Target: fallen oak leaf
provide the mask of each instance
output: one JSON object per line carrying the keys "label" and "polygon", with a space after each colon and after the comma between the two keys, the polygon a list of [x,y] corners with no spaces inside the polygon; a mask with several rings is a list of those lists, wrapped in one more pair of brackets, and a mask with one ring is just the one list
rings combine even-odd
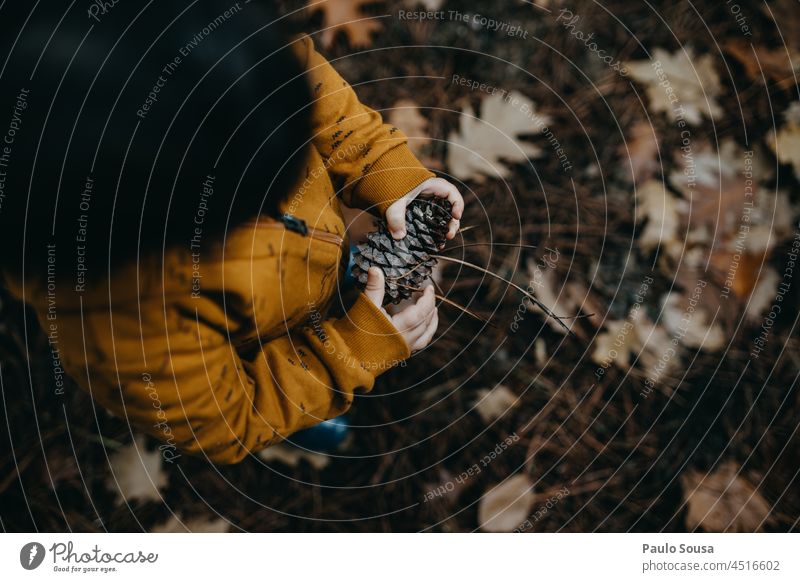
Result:
{"label": "fallen oak leaf", "polygon": [[427,134],[428,122],[426,118],[420,114],[417,103],[409,99],[401,99],[394,104],[388,116],[388,122],[397,127],[409,138],[409,147],[415,154],[419,153],[420,149],[424,146],[428,145],[431,141]]}
{"label": "fallen oak leaf", "polygon": [[394,104],[387,118],[387,122],[401,130],[408,137],[408,147],[427,168],[437,168],[442,165],[428,155],[432,141],[428,134],[428,120],[420,113],[418,104],[411,99],[401,99]]}
{"label": "fallen oak leaf", "polygon": [[444,4],[445,0],[405,0],[405,5],[410,8],[416,8],[420,6],[424,7],[428,11],[436,11],[440,9],[443,4]]}
{"label": "fallen oak leaf", "polygon": [[740,466],[732,461],[727,461],[715,470],[706,474],[693,470],[685,472],[680,479],[687,508],[686,525],[691,530],[702,529],[708,532],[738,532],[755,533],[763,530],[763,526],[772,521],[770,516],[771,510],[770,506],[756,488],[742,475]]}
{"label": "fallen oak leaf", "polygon": [[784,164],[791,164],[796,177],[800,180],[800,101],[796,101],[792,103],[784,114],[785,123],[776,134],[774,129],[770,131],[767,137],[767,143],[770,148],[775,154],[779,161]]}
{"label": "fallen oak leaf", "polygon": [[311,13],[322,12],[324,18],[323,25],[325,29],[320,36],[320,43],[327,49],[331,48],[335,40],[337,33],[341,32],[346,36],[351,47],[367,47],[372,45],[372,33],[382,29],[381,23],[374,18],[364,15],[361,10],[363,6],[374,3],[370,0],[326,0],[321,3],[310,1],[307,7]]}
{"label": "fallen oak leaf", "polygon": [[795,86],[796,75],[800,68],[800,54],[795,52],[789,53],[784,48],[771,50],[761,45],[753,45],[747,42],[740,40],[728,43],[724,46],[724,50],[733,56],[744,67],[746,76],[753,81],[759,83],[774,81],[776,87],[783,89],[789,89]]}
{"label": "fallen oak leaf", "polygon": [[607,331],[597,335],[591,360],[605,368],[613,364],[624,370],[630,370],[632,359],[639,363],[639,366],[653,382],[670,373],[675,363],[674,358],[664,359],[665,354],[670,353],[670,339],[664,328],[651,322],[644,314],[642,308],[631,309],[626,319],[618,321],[607,320],[605,325]]}
{"label": "fallen oak leaf", "polygon": [[639,235],[638,244],[646,252],[650,252],[662,246],[669,255],[675,257],[679,256],[683,247],[683,243],[678,236],[678,229],[681,222],[679,208],[683,202],[666,189],[663,183],[656,180],[649,180],[634,190],[637,202],[636,213],[636,221],[646,221],[645,229]]}
{"label": "fallen oak leaf", "polygon": [[751,292],[748,294],[749,300],[747,307],[747,316],[754,321],[758,320],[762,315],[776,300],[778,285],[781,281],[780,275],[771,267],[766,267],[758,278]]}
{"label": "fallen oak leaf", "polygon": [[481,118],[477,118],[468,104],[461,113],[459,131],[450,134],[447,161],[447,165],[453,175],[460,179],[473,179],[482,183],[487,176],[500,177],[504,178],[510,176],[510,169],[502,161],[523,162],[540,156],[542,152],[540,148],[530,143],[519,141],[519,136],[540,133],[550,121],[549,117],[536,113],[536,108],[533,102],[519,92],[513,91],[506,94],[497,93],[483,99],[481,107]]}
{"label": "fallen oak leaf", "polygon": [[306,450],[290,445],[284,443],[280,443],[259,451],[258,456],[267,463],[280,462],[291,467],[296,467],[302,462],[306,462],[318,471],[324,469],[330,462],[330,456],[315,452]]}
{"label": "fallen oak leaf", "polygon": [[751,294],[756,285],[758,274],[765,258],[754,253],[731,251],[719,249],[710,251],[709,258],[709,266],[715,271],[716,279],[723,282],[725,286],[731,290],[736,297],[745,298]]}
{"label": "fallen oak leaf", "polygon": [[[556,275],[554,269],[542,269],[530,258],[527,265],[531,283],[529,287],[536,299],[552,313],[558,316],[563,316],[576,312],[587,299],[588,293],[584,288],[576,283],[568,282],[557,290]],[[545,320],[552,329],[561,333],[566,333],[564,326],[572,331],[577,318],[564,319],[557,321],[549,317]]]}
{"label": "fallen oak leaf", "polygon": [[728,339],[718,319],[718,312],[705,308],[701,301],[704,290],[707,284],[698,282],[689,295],[676,292],[669,292],[663,299],[662,317],[664,325],[670,333],[684,345],[691,348],[703,349],[707,351],[716,351],[724,347]]}
{"label": "fallen oak leaf", "polygon": [[159,451],[148,452],[145,447],[144,438],[138,436],[132,443],[121,448],[109,457],[110,473],[106,479],[106,486],[118,494],[118,503],[129,502],[136,500],[151,501],[162,501],[161,489],[167,486],[168,482],[167,476],[163,469],[162,456]]}
{"label": "fallen oak leaf", "polygon": [[486,424],[502,416],[510,409],[518,404],[518,396],[505,385],[498,385],[490,389],[481,389],[477,391],[477,397],[473,404],[475,409]]}
{"label": "fallen oak leaf", "polygon": [[173,513],[167,521],[152,528],[150,533],[228,533],[230,524],[225,520],[220,518],[216,519],[192,518],[194,519],[183,520],[180,515]]}
{"label": "fallen oak leaf", "polygon": [[532,482],[526,474],[515,475],[486,491],[479,501],[478,510],[479,527],[488,532],[510,532],[527,519],[531,512],[535,499]]}
{"label": "fallen oak leaf", "polygon": [[645,85],[651,109],[655,112],[664,112],[670,120],[677,121],[678,111],[690,125],[700,125],[703,116],[716,120],[724,113],[715,98],[721,93],[722,87],[711,55],[705,54],[697,58],[691,48],[681,49],[672,54],[660,48],[655,48],[651,60],[631,61],[625,63],[633,79]]}
{"label": "fallen oak leaf", "polygon": [[[686,199],[680,199],[677,208],[680,218],[679,232],[685,232],[685,247],[675,247],[685,255],[677,269],[686,284],[693,286],[699,275],[693,272],[702,265],[709,265],[713,281],[719,285],[726,296],[730,290],[740,299],[746,299],[753,292],[761,266],[769,257],[775,246],[793,233],[795,211],[786,192],[763,188],[758,184],[770,181],[774,176],[774,170],[761,148],[744,151],[731,138],[722,141],[717,152],[708,144],[701,145],[691,158],[681,157],[680,165],[670,176],[671,186],[683,192]],[[718,306],[708,304],[707,313],[715,312]],[[723,311],[730,311],[730,307],[723,306]],[[678,258],[677,254],[671,253],[672,258]],[[692,261],[686,260],[691,255]]]}
{"label": "fallen oak leaf", "polygon": [[654,128],[649,122],[641,121],[631,127],[626,137],[626,141],[620,146],[619,155],[623,160],[627,159],[627,164],[624,164],[625,170],[630,169],[633,184],[638,184],[650,179],[659,168],[658,159],[659,145],[654,134]]}
{"label": "fallen oak leaf", "polygon": [[[749,232],[757,225],[771,225],[776,232],[786,230],[785,216],[772,217],[774,204],[785,205],[780,196],[757,186],[773,178],[775,172],[761,149],[744,150],[728,137],[721,142],[717,151],[708,142],[698,146],[689,156],[681,155],[677,167],[669,176],[670,185],[683,194],[684,202],[679,208],[682,217],[681,230],[688,231],[687,241],[699,243],[707,249],[733,249],[741,232]],[[748,243],[749,234],[745,239],[745,244],[756,243],[755,238]],[[775,236],[772,245],[778,240]]]}

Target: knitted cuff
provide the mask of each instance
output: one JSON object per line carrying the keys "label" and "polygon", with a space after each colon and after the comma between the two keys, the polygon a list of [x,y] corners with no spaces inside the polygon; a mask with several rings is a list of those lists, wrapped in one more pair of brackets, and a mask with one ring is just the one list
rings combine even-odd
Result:
{"label": "knitted cuff", "polygon": [[371,372],[377,377],[383,372],[405,360],[410,356],[410,350],[402,336],[383,312],[370,300],[364,294],[360,294],[355,303],[342,318],[334,323],[335,328],[349,349],[352,356],[359,361],[362,368]]}

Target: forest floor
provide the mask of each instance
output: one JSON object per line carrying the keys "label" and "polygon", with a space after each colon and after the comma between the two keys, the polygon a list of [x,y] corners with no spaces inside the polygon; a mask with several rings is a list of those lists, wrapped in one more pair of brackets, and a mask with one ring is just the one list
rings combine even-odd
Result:
{"label": "forest floor", "polygon": [[[297,13],[300,2],[281,3],[297,31],[306,31],[367,104],[405,131],[423,161],[459,186],[467,203],[462,244],[471,245],[452,255],[481,265],[528,290],[571,325],[569,336],[505,282],[453,263],[438,273],[447,297],[491,322],[491,326],[443,304],[436,342],[407,363],[382,375],[370,396],[357,398],[349,415],[353,436],[336,456],[300,455],[284,448],[224,468],[185,455],[173,464],[161,464],[154,440],[145,440],[156,494],[122,495],[110,477],[112,464],[139,462],[130,452],[134,436],[124,420],[110,416],[71,383],[62,399],[54,399],[46,338],[21,306],[2,296],[0,327],[4,426],[0,433],[0,528],[6,531],[183,531],[474,531],[756,531],[797,531],[800,517],[800,420],[798,304],[800,283],[786,273],[797,250],[800,164],[800,105],[796,73],[800,59],[800,16],[796,2],[742,2],[736,14],[723,2],[504,2],[485,5],[456,0],[421,2],[442,17],[408,16],[417,2],[330,2]],[[353,17],[366,19],[321,32]]]}

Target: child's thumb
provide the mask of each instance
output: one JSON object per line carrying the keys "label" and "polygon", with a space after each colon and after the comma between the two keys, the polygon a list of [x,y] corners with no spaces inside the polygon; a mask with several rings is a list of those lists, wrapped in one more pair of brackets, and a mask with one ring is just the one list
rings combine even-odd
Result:
{"label": "child's thumb", "polygon": [[385,214],[386,222],[389,230],[393,238],[397,240],[402,239],[406,234],[405,215],[406,205],[404,200],[400,200],[388,208]]}
{"label": "child's thumb", "polygon": [[381,269],[372,266],[368,271],[368,277],[364,293],[378,308],[382,307],[385,290],[385,286],[384,275]]}

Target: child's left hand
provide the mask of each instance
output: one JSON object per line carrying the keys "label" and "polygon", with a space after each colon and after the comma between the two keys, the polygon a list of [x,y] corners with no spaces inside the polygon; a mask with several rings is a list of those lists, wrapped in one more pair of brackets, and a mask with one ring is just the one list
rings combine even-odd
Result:
{"label": "child's left hand", "polygon": [[405,222],[406,206],[421,194],[431,194],[437,197],[447,199],[452,205],[452,212],[453,219],[450,223],[447,236],[448,240],[453,239],[458,231],[464,207],[464,201],[457,188],[449,182],[441,178],[430,178],[418,186],[388,207],[385,214],[386,221],[393,238],[400,239],[406,235]]}

